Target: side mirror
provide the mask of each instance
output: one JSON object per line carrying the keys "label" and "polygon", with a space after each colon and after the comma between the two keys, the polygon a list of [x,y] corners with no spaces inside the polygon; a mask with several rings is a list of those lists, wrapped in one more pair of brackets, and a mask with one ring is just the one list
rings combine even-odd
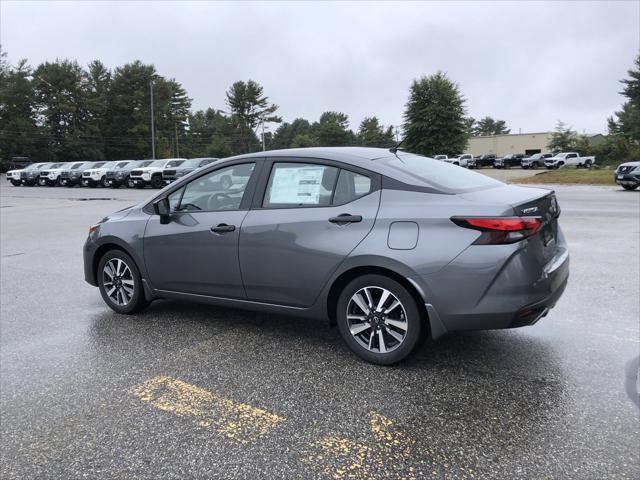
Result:
{"label": "side mirror", "polygon": [[155,213],[160,216],[160,224],[169,224],[171,219],[170,214],[170,206],[168,198],[162,198],[153,203]]}

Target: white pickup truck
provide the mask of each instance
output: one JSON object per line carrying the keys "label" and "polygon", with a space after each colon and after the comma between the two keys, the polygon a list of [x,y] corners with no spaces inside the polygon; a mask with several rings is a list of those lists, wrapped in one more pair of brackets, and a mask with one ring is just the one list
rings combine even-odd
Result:
{"label": "white pickup truck", "polygon": [[565,152],[556,154],[552,157],[545,159],[544,164],[547,169],[559,168],[568,165],[574,165],[578,168],[582,167],[589,168],[595,164],[596,160],[595,156],[589,156],[581,157],[579,153],[575,152]]}
{"label": "white pickup truck", "polygon": [[474,158],[472,154],[462,154],[457,156],[448,158],[444,160],[445,162],[449,163],[463,167],[468,167],[468,162]]}

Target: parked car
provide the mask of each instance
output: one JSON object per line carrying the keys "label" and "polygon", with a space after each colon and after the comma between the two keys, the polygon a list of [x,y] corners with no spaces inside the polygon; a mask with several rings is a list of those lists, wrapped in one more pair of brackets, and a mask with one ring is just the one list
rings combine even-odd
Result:
{"label": "parked car", "polygon": [[522,159],[521,164],[522,169],[535,169],[544,165],[544,160],[553,156],[551,153],[536,153]]}
{"label": "parked car", "polygon": [[452,157],[451,157],[444,160],[445,162],[449,163],[463,167],[467,167],[468,166],[468,162],[473,159],[473,155],[469,154],[463,154]]}
{"label": "parked car", "polygon": [[479,156],[473,157],[468,160],[467,166],[471,169],[484,167],[493,166],[496,156],[495,154],[485,154]]}
{"label": "parked car", "polygon": [[624,163],[618,166],[614,175],[614,180],[617,184],[622,186],[625,190],[634,190],[640,186],[640,161],[633,161]]}
{"label": "parked car", "polygon": [[524,154],[508,154],[500,158],[496,158],[494,162],[494,167],[499,169],[504,168],[509,168],[515,166],[520,166],[522,161],[524,157]]}
{"label": "parked car", "polygon": [[35,164],[32,164],[23,169],[19,171],[21,184],[25,186],[33,186],[37,185],[39,177],[40,171],[42,169],[49,168],[56,164],[48,163],[39,163]]}
{"label": "parked car", "polygon": [[106,175],[107,171],[117,168],[120,165],[125,165],[129,161],[123,160],[119,161],[113,161],[104,163],[101,165],[86,170],[82,172],[82,186],[95,187],[99,185],[105,187],[109,187]]}
{"label": "parked car", "polygon": [[73,187],[81,182],[82,172],[88,169],[97,167],[107,162],[76,162],[74,163],[70,163],[66,169],[62,170],[60,177],[60,185],[68,187]]}
{"label": "parked car", "polygon": [[40,175],[38,179],[38,186],[59,186],[61,172],[67,168],[67,162],[62,162],[51,165],[48,167],[40,170]]}
{"label": "parked car", "polygon": [[[534,324],[556,304],[567,284],[569,272],[569,250],[558,221],[559,208],[553,191],[508,185],[478,173],[405,152],[353,147],[295,149],[247,154],[215,162],[175,182],[135,206],[114,213],[91,227],[83,250],[85,281],[98,287],[107,306],[124,315],[142,311],[153,299],[164,298],[311,317],[336,323],[345,341],[356,354],[373,363],[392,364],[411,354],[425,330],[434,339],[453,331],[519,327]],[[227,190],[221,180],[226,176],[244,178]]]}
{"label": "parked car", "polygon": [[130,176],[132,170],[139,168],[146,167],[154,161],[152,160],[132,160],[125,163],[121,162],[111,169],[106,172],[106,181],[109,186],[113,188],[118,188],[123,185],[127,186],[129,188],[134,188],[133,182]]}
{"label": "parked car", "polygon": [[162,173],[162,177],[165,184],[171,183],[179,178],[186,175],[215,161],[219,158],[208,158],[197,158],[186,160],[183,163],[176,167],[169,166],[164,169]]}
{"label": "parked car", "polygon": [[436,160],[442,161],[446,161],[448,158],[448,156],[446,155],[435,155],[433,158]]}
{"label": "parked car", "polygon": [[176,167],[181,165],[186,159],[166,159],[162,160],[156,160],[144,167],[135,169],[130,172],[131,182],[137,188],[143,188],[149,185],[153,188],[160,188],[164,185],[163,174],[163,170],[168,167]]}
{"label": "parked car", "polygon": [[6,172],[6,180],[10,182],[14,186],[19,186],[23,183],[22,180],[22,172],[28,169],[31,171],[36,171],[40,168],[48,164],[45,163],[32,163],[23,168],[16,169],[10,170]]}
{"label": "parked car", "polygon": [[589,168],[595,164],[595,156],[589,156],[581,157],[579,153],[575,152],[563,152],[546,159],[544,162],[546,168],[549,169],[559,168],[566,165],[574,165],[578,168],[583,167]]}

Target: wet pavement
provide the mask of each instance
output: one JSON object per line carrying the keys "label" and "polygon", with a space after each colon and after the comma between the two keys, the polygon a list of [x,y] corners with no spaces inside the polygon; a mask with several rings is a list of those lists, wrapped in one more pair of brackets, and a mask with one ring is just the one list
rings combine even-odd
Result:
{"label": "wet pavement", "polygon": [[555,309],[535,326],[515,330],[451,334],[436,342],[426,342],[411,359],[391,368],[364,364],[349,352],[336,329],[313,321],[159,300],[137,317],[118,316],[106,307],[97,290],[83,282],[81,249],[89,224],[148,195],[151,191],[11,187],[3,179],[0,188],[0,405],[1,479],[48,478],[400,478],[562,478],[587,479],[640,478],[640,418],[637,403],[640,299],[640,193],[604,187],[555,187],[563,210],[560,221],[571,248],[571,277],[566,292]]}

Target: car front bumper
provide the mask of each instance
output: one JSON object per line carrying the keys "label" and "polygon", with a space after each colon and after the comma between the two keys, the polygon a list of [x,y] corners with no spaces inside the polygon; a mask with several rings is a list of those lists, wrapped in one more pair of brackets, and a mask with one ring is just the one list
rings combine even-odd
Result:
{"label": "car front bumper", "polygon": [[625,185],[636,186],[640,185],[640,174],[632,174],[628,173],[624,174],[620,174],[616,173],[614,176],[614,181],[619,185]]}

